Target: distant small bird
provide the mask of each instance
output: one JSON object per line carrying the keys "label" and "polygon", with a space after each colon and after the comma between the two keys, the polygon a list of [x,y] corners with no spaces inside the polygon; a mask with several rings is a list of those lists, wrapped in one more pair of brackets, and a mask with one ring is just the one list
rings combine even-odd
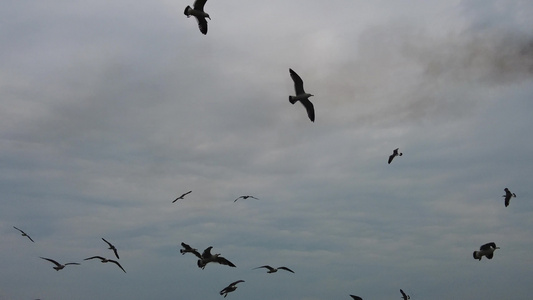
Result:
{"label": "distant small bird", "polygon": [[509,189],[507,188],[506,188],[503,190],[507,193],[501,197],[505,197],[505,207],[509,206],[510,200],[512,197],[516,197],[516,194],[515,193],[511,193]]}
{"label": "distant small bird", "polygon": [[393,150],[393,154],[389,156],[388,163],[389,164],[391,163],[394,158],[394,157],[398,156],[402,156],[404,154],[398,152],[399,148],[397,148]]}
{"label": "distant small bird", "polygon": [[100,259],[102,263],[105,263],[110,262],[116,264],[125,274],[126,272],[122,266],[121,267],[120,263],[114,260],[109,259],[99,256],[94,256],[84,259],[84,260],[99,259]]}
{"label": "distant small bird", "polygon": [[192,191],[188,191],[190,192],[187,192],[178,197],[174,200],[171,202],[174,203],[178,200],[183,199],[185,198],[183,197],[189,194],[193,192]]}
{"label": "distant small bird", "polygon": [[13,226],[15,229],[21,232],[21,235],[27,237],[30,241],[34,242],[34,240],[27,234],[22,230],[14,226]]}
{"label": "distant small bird", "polygon": [[259,200],[259,199],[253,196],[247,195],[243,195],[245,196],[241,196],[234,200],[235,203],[237,200],[242,198],[243,199],[253,198],[254,199]]}
{"label": "distant small bird", "polygon": [[405,300],[410,299],[410,296],[405,293],[402,289],[400,289],[401,295],[402,293],[402,298]]}
{"label": "distant small bird", "polygon": [[107,249],[113,250],[114,253],[118,260],[119,258],[118,252],[116,248],[116,247],[109,242],[103,238],[101,239],[109,245],[109,248]]}
{"label": "distant small bird", "polygon": [[197,249],[193,248],[187,244],[186,245],[183,241],[181,244],[183,248],[184,249],[180,249],[180,253],[183,255],[187,253],[192,253],[200,259],[202,258],[201,254],[199,253]]}
{"label": "distant small bird", "polygon": [[289,69],[290,75],[294,83],[294,85],[296,96],[289,96],[289,100],[291,104],[295,104],[298,100],[304,106],[307,112],[309,118],[313,123],[315,119],[315,115],[314,106],[308,98],[314,95],[305,92],[304,89],[303,81],[299,75],[291,69]]}
{"label": "distant small bird", "polygon": [[362,298],[354,295],[349,295],[355,300],[364,300]]}
{"label": "distant small bird", "polygon": [[240,283],[241,282],[246,282],[243,280],[239,280],[230,284],[226,287],[220,291],[220,295],[223,295],[225,299],[228,293],[235,291],[237,288],[236,284]]}
{"label": "distant small bird", "polygon": [[268,265],[263,265],[265,266],[260,266],[253,269],[264,268],[268,269],[267,273],[274,273],[278,271],[280,269],[288,271],[293,273],[295,272],[286,267],[282,266],[283,267],[274,268]]}
{"label": "distant small bird", "polygon": [[210,251],[213,247],[211,246],[207,248],[206,248],[202,254],[200,259],[197,262],[198,267],[204,269],[207,264],[213,262],[218,263],[223,265],[227,265],[231,267],[236,267],[233,263],[218,254],[211,254]]}
{"label": "distant small bird", "polygon": [[58,271],[62,269],[66,267],[64,266],[71,265],[81,265],[78,263],[71,263],[61,264],[54,260],[48,258],[40,257],[41,258],[45,260],[49,261],[56,265],[56,266],[52,268]]}
{"label": "distant small bird", "polygon": [[199,28],[202,34],[206,35],[208,30],[208,26],[206,18],[210,19],[211,21],[209,14],[205,13],[204,10],[204,6],[207,0],[197,0],[194,2],[193,9],[189,6],[185,7],[184,14],[189,18],[192,14],[197,20]]}
{"label": "distant small bird", "polygon": [[488,260],[493,258],[493,254],[496,249],[500,249],[500,247],[497,247],[495,243],[494,242],[490,242],[481,246],[479,251],[474,251],[473,254],[474,259],[482,260],[480,259],[484,256],[486,256]]}

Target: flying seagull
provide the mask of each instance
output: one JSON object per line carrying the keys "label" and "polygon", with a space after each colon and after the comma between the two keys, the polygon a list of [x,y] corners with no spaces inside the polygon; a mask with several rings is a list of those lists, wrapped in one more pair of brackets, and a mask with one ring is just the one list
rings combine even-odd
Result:
{"label": "flying seagull", "polygon": [[189,6],[185,7],[184,14],[189,18],[192,14],[197,20],[199,28],[202,34],[206,35],[208,30],[208,27],[206,19],[207,18],[211,20],[209,14],[205,13],[204,10],[204,6],[207,0],[197,0],[194,2],[193,9]]}
{"label": "flying seagull", "polygon": [[299,75],[291,69],[289,69],[290,75],[294,83],[295,91],[297,96],[289,96],[289,100],[291,104],[295,104],[298,100],[306,108],[309,119],[314,123],[315,117],[315,113],[313,104],[309,100],[308,98],[315,95],[313,95],[305,92],[304,89],[303,82]]}
{"label": "flying seagull", "polygon": [[278,271],[280,269],[288,271],[293,273],[295,272],[286,267],[282,266],[283,267],[274,268],[268,265],[263,265],[265,266],[260,266],[253,269],[264,268],[268,269],[267,273],[274,273]]}
{"label": "flying seagull", "polygon": [[184,249],[180,249],[180,253],[183,255],[186,253],[192,253],[200,259],[202,258],[201,254],[199,253],[197,249],[193,248],[187,244],[186,245],[183,241],[181,244],[183,248]]}
{"label": "flying seagull", "polygon": [[58,271],[62,269],[66,267],[64,266],[71,265],[81,265],[78,263],[67,263],[63,265],[54,260],[48,258],[40,257],[41,258],[45,260],[49,261],[56,265],[56,266],[52,268]]}
{"label": "flying seagull", "polygon": [[104,263],[110,262],[115,264],[122,269],[122,270],[125,274],[126,272],[122,266],[117,261],[109,259],[99,256],[95,256],[84,259],[85,260],[89,260],[99,258],[103,264]]}
{"label": "flying seagull", "polygon": [[109,245],[109,248],[107,249],[113,250],[114,253],[118,260],[119,258],[119,257],[116,247],[103,238],[101,239]]}
{"label": "flying seagull", "polygon": [[515,193],[511,193],[509,189],[507,188],[504,189],[504,190],[506,194],[501,197],[505,197],[505,207],[509,206],[510,200],[512,197],[516,197],[516,194]]}
{"label": "flying seagull", "polygon": [[259,200],[259,199],[253,196],[248,195],[245,195],[241,196],[234,200],[235,203],[237,200],[242,198],[243,199],[253,198],[254,199]]}
{"label": "flying seagull", "polygon": [[410,299],[410,296],[405,293],[402,289],[400,289],[401,295],[402,293],[402,298],[405,300]]}
{"label": "flying seagull", "polygon": [[493,258],[493,254],[496,249],[500,249],[494,242],[490,242],[481,246],[479,251],[474,251],[473,254],[474,259],[482,260],[480,259],[484,256],[486,256],[488,260]]}
{"label": "flying seagull", "polygon": [[364,300],[362,298],[354,295],[349,295],[355,300]]}
{"label": "flying seagull", "polygon": [[394,157],[398,156],[402,156],[404,154],[398,152],[399,148],[397,148],[393,150],[393,154],[389,156],[388,163],[389,164],[391,163],[394,158]]}
{"label": "flying seagull", "polygon": [[211,254],[210,251],[213,247],[211,246],[207,248],[206,248],[202,254],[200,259],[197,262],[198,267],[204,269],[207,264],[211,262],[215,262],[220,264],[227,265],[231,267],[236,267],[234,264],[218,254]]}
{"label": "flying seagull", "polygon": [[187,192],[178,197],[174,200],[171,202],[174,203],[178,200],[183,199],[185,198],[183,197],[189,194],[193,192],[192,191],[188,191],[190,192]]}
{"label": "flying seagull", "polygon": [[220,295],[223,295],[225,299],[228,293],[235,291],[237,288],[236,284],[240,283],[241,282],[246,282],[243,280],[239,280],[230,284],[226,287],[220,291]]}
{"label": "flying seagull", "polygon": [[13,226],[15,229],[21,232],[21,235],[27,237],[30,241],[34,242],[34,240],[27,234],[22,230],[14,226]]}

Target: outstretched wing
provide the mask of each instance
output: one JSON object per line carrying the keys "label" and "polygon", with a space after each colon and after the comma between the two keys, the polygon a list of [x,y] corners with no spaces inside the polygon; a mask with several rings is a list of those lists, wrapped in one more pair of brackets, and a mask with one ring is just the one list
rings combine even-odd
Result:
{"label": "outstretched wing", "polygon": [[482,251],[488,250],[492,248],[496,248],[496,244],[494,242],[490,242],[490,243],[485,244],[480,247],[480,250],[484,250]]}
{"label": "outstretched wing", "polygon": [[108,261],[113,263],[115,264],[122,269],[125,274],[126,272],[122,266],[121,267],[120,263],[114,260],[108,260]]}
{"label": "outstretched wing", "polygon": [[243,198],[243,196],[241,196],[237,198],[233,201],[235,202],[239,199]]}
{"label": "outstretched wing", "polygon": [[102,238],[103,241],[109,245],[109,247],[114,248],[114,247],[111,243],[106,240],[107,239]]}
{"label": "outstretched wing", "polygon": [[283,267],[279,267],[278,269],[282,269],[290,272],[295,273],[294,271],[286,267],[282,266]]}
{"label": "outstretched wing", "polygon": [[80,265],[80,263],[66,263],[65,266],[68,265]]}
{"label": "outstretched wing", "polygon": [[12,227],[14,228],[22,233],[23,233],[25,232],[20,229],[14,226]]}
{"label": "outstretched wing", "polygon": [[313,123],[315,119],[315,115],[314,106],[309,99],[301,99],[300,101],[305,108],[307,112],[309,118]]}
{"label": "outstretched wing", "polygon": [[219,256],[220,257],[217,257],[215,261],[220,264],[227,265],[231,267],[236,267],[233,263],[223,257]]}
{"label": "outstretched wing", "polygon": [[388,164],[390,164],[392,162],[395,155],[393,154],[394,155],[390,155],[388,160]]}
{"label": "outstretched wing", "polygon": [[354,295],[349,295],[355,300],[364,300],[362,298]]}
{"label": "outstretched wing", "polygon": [[207,258],[212,256],[210,250],[214,247],[210,246],[204,250],[201,256],[203,258]]}
{"label": "outstretched wing", "polygon": [[301,78],[296,72],[291,69],[289,69],[290,75],[294,83],[294,87],[295,89],[296,95],[303,94],[305,93],[303,84],[303,80]]}
{"label": "outstretched wing", "polygon": [[48,261],[53,263],[54,264],[59,267],[62,265],[60,264],[56,261],[52,259],[41,257],[39,258],[41,258]]}
{"label": "outstretched wing", "polygon": [[[202,17],[196,17],[196,20],[197,18],[199,28],[202,34],[206,35],[208,30],[208,26],[206,18]],[[205,4],[205,1],[204,2]]]}
{"label": "outstretched wing", "polygon": [[105,258],[100,256],[92,256],[94,257],[90,257],[83,260],[87,260],[96,259],[97,258],[101,260],[105,260]]}
{"label": "outstretched wing", "polygon": [[275,269],[273,268],[272,267],[268,265],[263,265],[265,266],[262,266],[254,268],[254,269],[265,268],[271,271],[272,271]]}
{"label": "outstretched wing", "polygon": [[239,283],[242,282],[246,282],[243,280],[238,280],[234,282],[227,286],[229,287],[234,286]]}
{"label": "outstretched wing", "polygon": [[196,0],[193,6],[195,10],[199,10],[203,11],[204,7],[205,4],[207,0]]}

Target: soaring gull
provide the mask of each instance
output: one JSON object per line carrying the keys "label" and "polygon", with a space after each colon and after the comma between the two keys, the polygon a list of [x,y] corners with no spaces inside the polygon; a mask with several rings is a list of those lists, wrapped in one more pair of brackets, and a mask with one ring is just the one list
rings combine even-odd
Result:
{"label": "soaring gull", "polygon": [[405,293],[401,288],[400,291],[402,295],[403,300],[411,299],[410,298],[410,296]]}
{"label": "soaring gull", "polygon": [[295,272],[286,267],[282,266],[283,267],[274,268],[268,265],[263,265],[265,266],[260,266],[253,269],[264,268],[268,269],[267,273],[274,273],[278,271],[280,269],[288,271],[293,273]]}
{"label": "soaring gull", "polygon": [[510,200],[512,197],[516,197],[516,195],[515,193],[511,193],[509,189],[507,188],[504,189],[504,190],[506,194],[501,197],[504,197],[505,199],[505,207],[509,206]]}
{"label": "soaring gull", "polygon": [[473,254],[474,259],[482,260],[480,259],[484,256],[486,256],[488,260],[493,258],[493,254],[496,249],[500,249],[494,242],[490,242],[481,246],[479,251],[474,251]]}
{"label": "soaring gull", "polygon": [[295,104],[298,100],[306,108],[309,119],[314,123],[315,117],[314,105],[310,102],[308,98],[315,95],[313,95],[305,92],[303,82],[299,75],[291,69],[289,69],[290,75],[294,83],[295,91],[297,96],[289,96],[289,100],[291,104]]}
{"label": "soaring gull", "polygon": [[197,262],[198,267],[204,269],[207,264],[213,262],[218,263],[223,265],[227,265],[231,267],[236,267],[233,263],[218,254],[211,254],[210,250],[214,247],[211,246],[207,248],[206,248],[202,254],[201,257]]}
{"label": "soaring gull", "polygon": [[174,203],[178,200],[181,200],[185,198],[183,197],[193,192],[191,191],[189,191],[185,193],[178,197],[174,200],[171,202]]}
{"label": "soaring gull", "polygon": [[397,148],[393,150],[393,154],[389,156],[388,163],[389,164],[391,163],[394,158],[394,157],[398,156],[402,156],[404,154],[398,152],[399,148]]}
{"label": "soaring gull", "polygon": [[14,226],[13,226],[15,229],[21,232],[21,235],[27,237],[30,241],[34,242],[34,240],[27,234],[22,230]]}
{"label": "soaring gull", "polygon": [[116,264],[125,274],[126,272],[122,266],[117,261],[109,259],[99,256],[94,256],[84,259],[84,260],[99,259],[100,259],[102,263],[105,263],[110,262]]}
{"label": "soaring gull", "polygon": [[199,253],[197,249],[193,248],[187,244],[183,242],[182,241],[181,245],[183,248],[184,249],[180,249],[180,253],[183,255],[186,253],[192,253],[200,259],[202,258],[201,254]]}
{"label": "soaring gull", "polygon": [[118,260],[119,258],[119,257],[116,247],[109,242],[103,238],[102,239],[103,241],[108,244],[109,248],[107,249],[113,250],[114,253]]}
{"label": "soaring gull", "polygon": [[197,20],[200,31],[205,35],[207,34],[208,28],[206,18],[209,18],[211,21],[209,14],[205,13],[204,10],[204,6],[207,0],[197,0],[194,2],[193,9],[189,6],[185,7],[184,14],[189,18],[192,14]]}
{"label": "soaring gull", "polygon": [[254,199],[259,200],[259,199],[253,196],[248,195],[244,195],[242,196],[241,196],[235,199],[234,202],[235,202],[240,199],[243,198],[241,199],[246,199],[250,198]]}
{"label": "soaring gull", "polygon": [[71,263],[61,264],[54,260],[48,258],[40,257],[41,258],[48,261],[52,262],[56,266],[52,268],[58,271],[64,268],[68,265],[81,265],[78,263]]}
{"label": "soaring gull", "polygon": [[230,284],[226,287],[220,291],[220,295],[223,295],[225,299],[228,293],[235,291],[237,288],[236,284],[240,283],[241,282],[246,282],[243,280],[239,280]]}

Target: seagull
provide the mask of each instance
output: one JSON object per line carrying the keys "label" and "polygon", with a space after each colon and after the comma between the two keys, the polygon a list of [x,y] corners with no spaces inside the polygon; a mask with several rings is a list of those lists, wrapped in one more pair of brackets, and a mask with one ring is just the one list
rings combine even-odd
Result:
{"label": "seagull", "polygon": [[13,226],[15,229],[21,232],[21,235],[27,237],[30,241],[34,242],[34,240],[22,230],[14,226]]}
{"label": "seagull", "polygon": [[402,289],[400,289],[401,295],[402,293],[402,298],[405,300],[410,299],[410,296],[405,293]]}
{"label": "seagull", "polygon": [[209,14],[205,13],[204,10],[204,6],[207,0],[197,0],[194,2],[193,9],[189,6],[185,7],[184,14],[189,18],[192,14],[197,20],[199,28],[202,34],[206,35],[208,30],[208,28],[206,18],[210,19],[211,21]]}
{"label": "seagull", "polygon": [[234,200],[235,203],[237,200],[242,198],[243,199],[253,198],[254,199],[259,200],[259,199],[253,196],[247,195],[243,195],[245,196],[241,196]]}
{"label": "seagull", "polygon": [[184,249],[180,249],[180,253],[183,255],[186,253],[192,253],[200,259],[202,258],[201,254],[199,253],[197,249],[193,248],[187,244],[186,245],[183,241],[181,244]]}
{"label": "seagull", "polygon": [[291,69],[289,69],[290,75],[294,83],[295,91],[297,96],[289,96],[289,100],[291,104],[295,104],[298,101],[300,101],[307,111],[308,116],[311,121],[314,122],[315,118],[314,105],[309,101],[308,97],[315,96],[304,91],[303,82],[299,75]]}
{"label": "seagull", "polygon": [[389,164],[391,163],[394,158],[394,157],[398,156],[402,156],[404,154],[398,152],[399,148],[397,148],[393,150],[393,154],[389,156],[388,163]]}
{"label": "seagull", "polygon": [[125,274],[126,272],[122,266],[117,261],[109,259],[99,256],[94,256],[84,259],[85,260],[89,260],[97,258],[101,260],[102,264],[103,263],[111,262],[115,264],[122,269]]}
{"label": "seagull", "polygon": [[354,295],[349,295],[355,300],[364,300],[362,298]]}
{"label": "seagull", "polygon": [[227,265],[231,267],[236,267],[234,264],[218,254],[211,254],[210,251],[213,247],[211,246],[207,248],[206,248],[202,254],[200,259],[197,262],[198,267],[204,269],[207,264],[211,262],[215,262],[220,264]]}
{"label": "seagull", "polygon": [[505,197],[505,207],[509,206],[510,200],[512,197],[516,197],[516,194],[515,193],[511,193],[509,189],[507,188],[506,188],[503,190],[507,193],[501,197]]}
{"label": "seagull", "polygon": [[473,254],[474,259],[482,260],[480,259],[484,256],[486,256],[488,260],[493,258],[493,254],[496,249],[500,249],[494,242],[490,242],[481,246],[479,251],[474,251]]}
{"label": "seagull", "polygon": [[263,265],[265,266],[260,266],[253,269],[264,268],[268,269],[267,273],[274,273],[278,271],[280,269],[288,271],[293,273],[295,272],[286,267],[282,266],[283,267],[274,268],[268,265]]}
{"label": "seagull", "polygon": [[56,271],[58,271],[62,269],[66,267],[64,266],[71,265],[81,265],[78,263],[71,263],[61,264],[54,260],[48,258],[40,257],[41,258],[45,260],[47,260],[51,262],[57,266],[53,267]]}
{"label": "seagull", "polygon": [[239,280],[230,284],[226,287],[220,291],[220,295],[223,295],[225,299],[228,293],[235,291],[237,288],[236,284],[240,283],[241,282],[246,282],[243,280]]}
{"label": "seagull", "polygon": [[113,245],[103,238],[101,239],[109,245],[109,248],[107,249],[113,250],[114,253],[118,260],[119,258],[119,256],[117,250],[114,245]]}
{"label": "seagull", "polygon": [[192,191],[188,191],[190,192],[185,193],[178,197],[174,200],[171,202],[174,203],[178,200],[183,199],[185,198],[183,197],[189,194],[193,192]]}

